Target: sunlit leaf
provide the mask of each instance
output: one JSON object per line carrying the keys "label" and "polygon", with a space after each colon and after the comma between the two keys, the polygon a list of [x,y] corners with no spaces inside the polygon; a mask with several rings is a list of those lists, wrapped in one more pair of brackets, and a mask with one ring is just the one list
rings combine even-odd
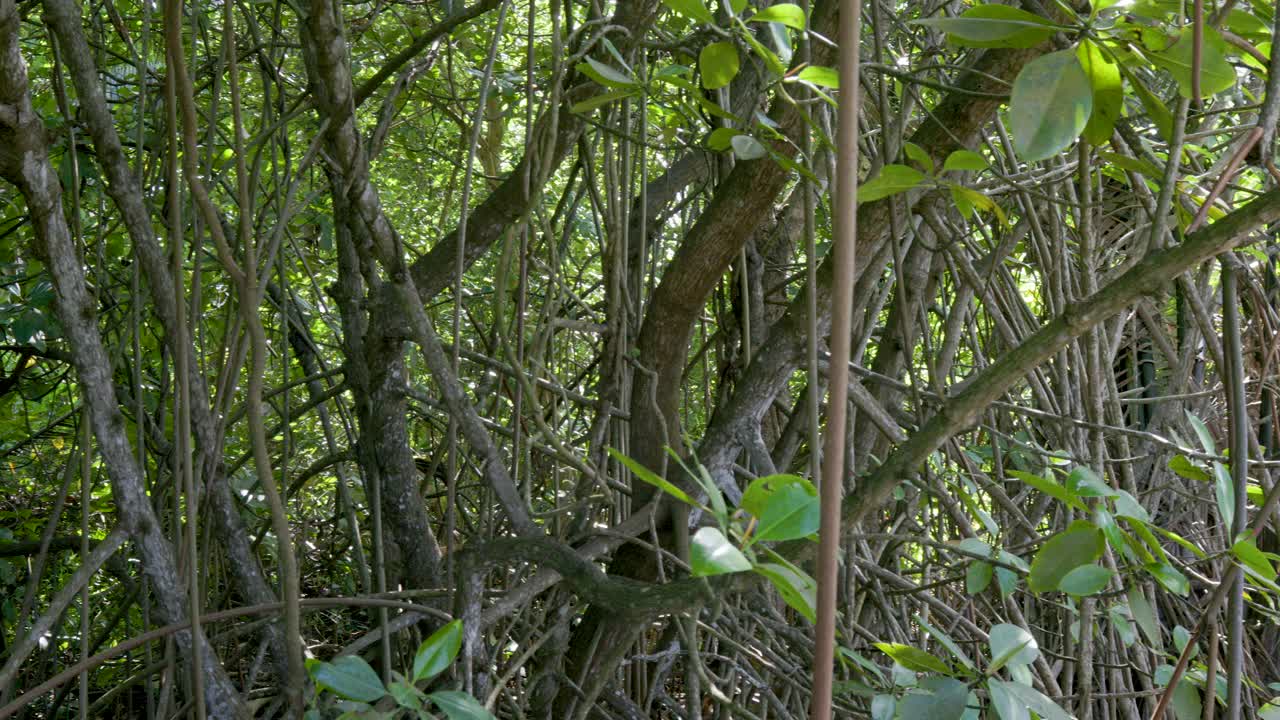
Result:
{"label": "sunlit leaf", "polygon": [[737,50],[732,43],[722,41],[709,44],[703,48],[699,56],[699,68],[701,75],[703,87],[710,89],[716,89],[727,86],[739,72],[740,62]]}
{"label": "sunlit leaf", "polygon": [[752,563],[735,547],[730,542],[718,528],[704,527],[697,531],[691,539],[690,562],[694,576],[707,576],[752,570]]}
{"label": "sunlit leaf", "polygon": [[1015,150],[1024,161],[1031,162],[1045,159],[1069,147],[1084,129],[1092,111],[1092,87],[1075,51],[1065,50],[1048,54],[1031,61],[1020,71],[1013,85],[1009,107],[1009,124]]}

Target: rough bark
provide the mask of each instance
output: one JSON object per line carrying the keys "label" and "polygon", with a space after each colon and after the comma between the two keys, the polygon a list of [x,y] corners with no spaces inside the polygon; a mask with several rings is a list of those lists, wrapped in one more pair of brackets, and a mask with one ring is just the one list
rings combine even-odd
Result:
{"label": "rough bark", "polygon": [[[25,63],[20,55],[18,37],[20,18],[14,3],[6,0],[0,3],[0,104],[4,111],[0,124],[0,175],[17,186],[26,200],[35,234],[34,250],[46,265],[54,285],[57,315],[69,344],[99,450],[109,476],[120,523],[134,539],[158,603],[157,610],[165,622],[178,622],[187,618],[187,593],[177,571],[175,555],[147,498],[145,482],[125,432],[125,422],[116,402],[109,361],[97,324],[97,312],[86,285],[83,268],[61,206],[61,186],[49,159],[44,123],[32,108]],[[187,630],[176,634],[183,653],[201,652],[203,662],[205,695],[210,717],[231,719],[249,716],[240,697],[204,636]]]}

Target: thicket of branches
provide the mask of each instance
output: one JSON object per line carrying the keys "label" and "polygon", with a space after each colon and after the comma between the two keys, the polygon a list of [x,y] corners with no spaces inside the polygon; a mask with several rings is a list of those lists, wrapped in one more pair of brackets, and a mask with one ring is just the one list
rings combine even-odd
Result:
{"label": "thicket of branches", "polygon": [[[810,707],[820,438],[831,402],[850,408],[838,595],[836,716],[884,719],[1280,717],[1280,595],[1272,470],[1280,456],[1276,387],[1280,194],[1273,150],[1280,105],[1280,33],[1270,4],[1243,0],[981,3],[865,0],[861,20],[860,189],[834,189],[837,74],[839,4],[684,0],[444,0],[440,2],[0,0],[0,718],[109,717],[802,718]],[[834,285],[832,215],[847,202],[858,202],[849,397],[826,397]]]}

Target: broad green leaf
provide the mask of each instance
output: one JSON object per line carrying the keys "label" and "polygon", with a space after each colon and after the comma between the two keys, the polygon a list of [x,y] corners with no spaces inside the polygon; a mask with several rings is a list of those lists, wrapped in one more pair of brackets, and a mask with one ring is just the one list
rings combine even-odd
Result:
{"label": "broad green leaf", "polygon": [[774,475],[758,478],[751,483],[743,495],[741,506],[758,519],[752,537],[762,541],[777,541],[797,539],[809,536],[818,530],[820,519],[819,501],[816,489],[808,480],[794,475]]}
{"label": "broad green leaf", "polygon": [[991,662],[986,673],[992,675],[1008,664],[1026,665],[1035,661],[1039,654],[1037,641],[1028,631],[1015,625],[1003,623],[992,627],[989,633],[989,644],[991,652]]}
{"label": "broad green leaf", "polygon": [[964,683],[950,677],[928,677],[921,681],[919,690],[906,693],[899,704],[899,717],[920,720],[959,720],[964,714],[967,706],[968,688]]}
{"label": "broad green leaf", "polygon": [[1135,621],[1153,647],[1158,651],[1163,651],[1163,638],[1153,610],[1140,589],[1136,587],[1131,587],[1128,592],[1128,604]]}
{"label": "broad green leaf", "polygon": [[1067,479],[1068,488],[1076,495],[1082,497],[1113,497],[1118,494],[1089,468],[1085,466],[1078,466],[1072,470]]}
{"label": "broad green leaf", "polygon": [[1162,586],[1180,596],[1186,596],[1190,590],[1190,584],[1186,577],[1169,563],[1147,563],[1145,568]]}
{"label": "broad green leaf", "polygon": [[755,572],[767,578],[787,604],[811,622],[816,622],[816,602],[817,584],[812,578],[784,565],[769,563],[761,563],[754,567]]}
{"label": "broad green leaf", "polygon": [[1232,478],[1225,466],[1215,460],[1212,464],[1214,479],[1214,487],[1216,503],[1223,526],[1229,528],[1233,526],[1233,520],[1235,509],[1235,490]]}
{"label": "broad green leaf", "polygon": [[1094,562],[1101,554],[1104,548],[1103,534],[1098,528],[1086,522],[1078,521],[1069,529],[1050,538],[1039,551],[1032,563],[1027,586],[1034,592],[1038,593],[1056,590],[1064,576],[1077,567]]}
{"label": "broad green leaf", "polygon": [[703,0],[662,0],[663,4],[682,16],[711,25],[715,23],[714,16]]}
{"label": "broad green leaf", "polygon": [[710,89],[716,89],[727,86],[739,72],[740,62],[737,50],[732,43],[723,41],[709,44],[703,48],[699,56],[699,68],[701,73],[703,87]]}
{"label": "broad green leaf", "polygon": [[[1172,695],[1171,707],[1177,720],[1200,720],[1203,710],[1200,694],[1189,676],[1184,675],[1179,681]],[[1158,687],[1167,687],[1173,671],[1172,666],[1163,665],[1156,669],[1155,678]]]}
{"label": "broad green leaf", "polygon": [[947,649],[950,654],[966,668],[970,669],[974,668],[974,663],[963,650],[946,632],[928,623],[921,614],[916,614],[913,619],[932,637]]}
{"label": "broad green leaf", "polygon": [[1073,720],[1072,716],[1065,711],[1050,699],[1031,687],[1017,682],[1005,682],[993,678],[988,681],[988,686],[998,683],[1003,686],[1003,691],[1017,700],[1025,707],[1038,715],[1044,720]]}
{"label": "broad green leaf", "polygon": [[776,22],[791,28],[804,31],[806,24],[804,12],[798,5],[787,3],[780,3],[764,9],[752,16],[748,21],[753,22]]}
{"label": "broad green leaf", "polygon": [[1104,589],[1114,574],[1110,569],[1093,564],[1079,566],[1067,573],[1059,582],[1058,589],[1072,596],[1081,597],[1096,594]]}
{"label": "broad green leaf", "polygon": [[415,655],[413,665],[412,682],[417,682],[433,678],[448,667],[455,659],[461,646],[462,638],[462,620],[454,620],[435,632],[422,643]]}
{"label": "broad green leaf", "polygon": [[615,90],[600,94],[574,104],[570,109],[572,113],[586,113],[620,99],[635,96],[636,90]]}
{"label": "broad green leaf", "polygon": [[1216,453],[1215,443],[1212,435],[1202,420],[1197,416],[1189,411],[1185,412],[1189,423],[1195,432],[1200,442],[1205,453],[1211,455]]}
{"label": "broad green leaf", "polygon": [[994,709],[999,720],[1029,720],[1030,714],[1026,705],[1006,689],[1004,681],[994,678],[987,680],[987,684],[990,700],[990,707]]}
{"label": "broad green leaf", "polygon": [[1130,549],[1126,540],[1126,535],[1109,512],[1099,507],[1092,514],[1093,521],[1103,532],[1109,544],[1114,548],[1123,552],[1129,552]]}
{"label": "broad green leaf", "polygon": [[1078,57],[1092,88],[1093,109],[1083,133],[1086,140],[1093,145],[1100,146],[1105,145],[1111,138],[1115,125],[1122,113],[1124,96],[1119,67],[1102,53],[1100,48],[1090,40],[1084,39],[1077,48]]}
{"label": "broad green leaf", "polygon": [[764,145],[752,136],[744,134],[734,135],[729,141],[733,149],[735,157],[740,160],[754,160],[767,156],[768,152]]}
{"label": "broad green leaf", "polygon": [[1270,581],[1274,584],[1276,577],[1276,571],[1267,557],[1257,546],[1253,538],[1247,538],[1237,541],[1232,547],[1232,553],[1241,564],[1263,579]]}
{"label": "broad green leaf", "polygon": [[700,507],[700,504],[693,500],[689,495],[679,488],[641,465],[632,459],[612,448],[608,448],[608,452],[613,458],[621,463],[631,471],[635,477],[658,488],[689,505]]}
{"label": "broad green leaf", "polygon": [[355,655],[339,656],[332,661],[316,663],[310,668],[312,677],[317,685],[328,689],[346,699],[369,703],[375,702],[385,696],[387,692],[376,672],[361,658]]}
{"label": "broad green leaf", "polygon": [[801,70],[796,76],[798,80],[822,87],[835,89],[839,89],[839,76],[836,70],[832,68],[823,66],[810,65]]}
{"label": "broad green leaf", "polygon": [[969,565],[966,571],[966,592],[971,595],[977,595],[984,591],[989,585],[993,576],[994,567],[989,563],[978,561],[973,561]]}
{"label": "broad green leaf", "polygon": [[1016,153],[1025,161],[1032,162],[1048,158],[1070,146],[1084,129],[1092,111],[1092,87],[1075,51],[1063,50],[1036,58],[1022,68],[1014,82],[1009,107],[1009,123]]}
{"label": "broad green leaf", "polygon": [[883,684],[885,680],[885,678],[880,668],[862,655],[851,649],[844,646],[840,646],[838,656],[842,662],[852,662],[875,677]]}
{"label": "broad green leaf", "polygon": [[[602,85],[617,87],[627,87],[636,85],[637,81],[628,74],[612,66],[594,59],[588,56],[585,61],[590,70],[585,73]],[[579,65],[579,70],[583,67]]]}
{"label": "broad green leaf", "polygon": [[869,202],[911,190],[917,186],[925,180],[925,175],[920,171],[908,166],[899,164],[890,164],[883,167],[876,177],[860,185],[857,192],[857,203]]}
{"label": "broad green leaf", "polygon": [[1177,455],[1169,460],[1168,465],[1169,469],[1179,476],[1184,478],[1201,482],[1208,482],[1212,479],[1210,474],[1198,466],[1192,461],[1184,455]]}
{"label": "broad green leaf", "polygon": [[871,714],[872,720],[894,720],[897,708],[897,700],[893,695],[881,694],[874,697],[871,704]]}
{"label": "broad green leaf", "polygon": [[[1200,80],[1200,94],[1202,98],[1215,95],[1234,86],[1236,79],[1235,70],[1226,58],[1226,45],[1220,34],[1211,27],[1204,27]],[[1184,97],[1191,97],[1192,58],[1193,52],[1193,28],[1185,27],[1171,47],[1162,52],[1152,53],[1151,60],[1171,73],[1178,85],[1180,94]]]}
{"label": "broad green leaf", "polygon": [[1079,498],[1067,488],[1058,483],[1050,477],[1038,475],[1031,473],[1015,470],[1011,470],[1007,473],[1015,478],[1077,510],[1086,512],[1087,508]]}
{"label": "broad green leaf", "polygon": [[972,7],[959,16],[950,18],[932,18],[912,21],[916,24],[925,25],[947,33],[949,39],[959,45],[980,47],[1030,48],[1042,42],[1055,30],[1054,24],[1041,17],[1015,7],[1006,5],[989,4]]}
{"label": "broad green leaf", "polygon": [[1002,226],[1009,226],[1008,220],[1002,208],[993,200],[987,196],[973,189],[957,184],[950,184],[950,190],[957,207],[966,218],[971,218],[977,210],[994,214]]}
{"label": "broad green leaf", "polygon": [[707,145],[709,149],[719,152],[729,150],[732,146],[732,142],[733,138],[743,133],[737,129],[721,127],[711,132],[707,140]]}
{"label": "broad green leaf", "polygon": [[934,169],[934,164],[932,159],[925,150],[915,143],[907,141],[904,145],[904,151],[908,158],[922,168],[927,173],[933,174]]}
{"label": "broad green leaf", "polygon": [[1013,593],[1017,588],[1019,576],[1014,572],[1002,567],[997,567],[995,570],[996,581],[1002,597],[1006,597]]}
{"label": "broad green leaf", "polygon": [[875,643],[875,646],[900,665],[909,670],[916,672],[934,672],[948,675],[952,673],[952,669],[947,663],[926,651],[905,644],[893,643]]}
{"label": "broad green leaf", "polygon": [[1137,639],[1137,633],[1133,623],[1130,618],[1125,605],[1121,604],[1113,606],[1108,609],[1108,616],[1112,624],[1120,638],[1123,645],[1126,647],[1132,646]]}
{"label": "broad green leaf", "polygon": [[[1173,127],[1173,115],[1163,101],[1152,92],[1141,79],[1121,64],[1121,71],[1127,80],[1129,85],[1138,96],[1141,104],[1162,138],[1167,141],[1172,137]],[[1160,173],[1156,173],[1151,177],[1160,177]]]}
{"label": "broad green leaf", "polygon": [[451,720],[495,720],[493,715],[480,703],[473,696],[461,691],[438,691],[428,695],[428,699]]}
{"label": "broad green leaf", "polygon": [[1236,34],[1244,38],[1260,42],[1270,39],[1272,32],[1268,24],[1253,13],[1233,7],[1228,13],[1225,20],[1226,27]]}
{"label": "broad green leaf", "polygon": [[943,171],[981,171],[989,168],[989,162],[980,154],[971,150],[961,149],[952,152],[946,159],[943,166]]}
{"label": "broad green leaf", "polygon": [[737,548],[733,546],[718,528],[704,527],[697,531],[691,540],[690,559],[693,576],[707,576],[752,570],[752,564]]}
{"label": "broad green leaf", "polygon": [[1259,720],[1280,720],[1280,697],[1276,697],[1272,699],[1258,711],[1258,716]]}
{"label": "broad green leaf", "polygon": [[419,710],[423,708],[422,699],[422,693],[411,685],[404,681],[397,681],[391,683],[387,688],[400,707],[413,710]]}

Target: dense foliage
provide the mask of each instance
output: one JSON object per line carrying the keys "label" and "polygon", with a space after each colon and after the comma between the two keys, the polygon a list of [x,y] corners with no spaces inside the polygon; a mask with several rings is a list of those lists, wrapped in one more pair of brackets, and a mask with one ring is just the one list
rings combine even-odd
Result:
{"label": "dense foliage", "polygon": [[[0,0],[0,719],[6,717],[802,718],[811,708],[818,580],[838,583],[836,716],[886,720],[1280,717],[1280,593],[1273,470],[1280,458],[1275,350],[1280,329],[1280,173],[1273,160],[1280,101],[1280,25],[1264,0],[864,1],[860,48],[838,47],[839,0],[602,0],[280,1]],[[822,435],[832,402],[850,408],[838,578],[815,578]],[[837,103],[854,91],[836,60],[859,51],[860,186],[835,188]],[[854,282],[849,396],[827,398],[833,296],[840,282]],[[833,216],[857,203],[854,276],[835,270]]]}

